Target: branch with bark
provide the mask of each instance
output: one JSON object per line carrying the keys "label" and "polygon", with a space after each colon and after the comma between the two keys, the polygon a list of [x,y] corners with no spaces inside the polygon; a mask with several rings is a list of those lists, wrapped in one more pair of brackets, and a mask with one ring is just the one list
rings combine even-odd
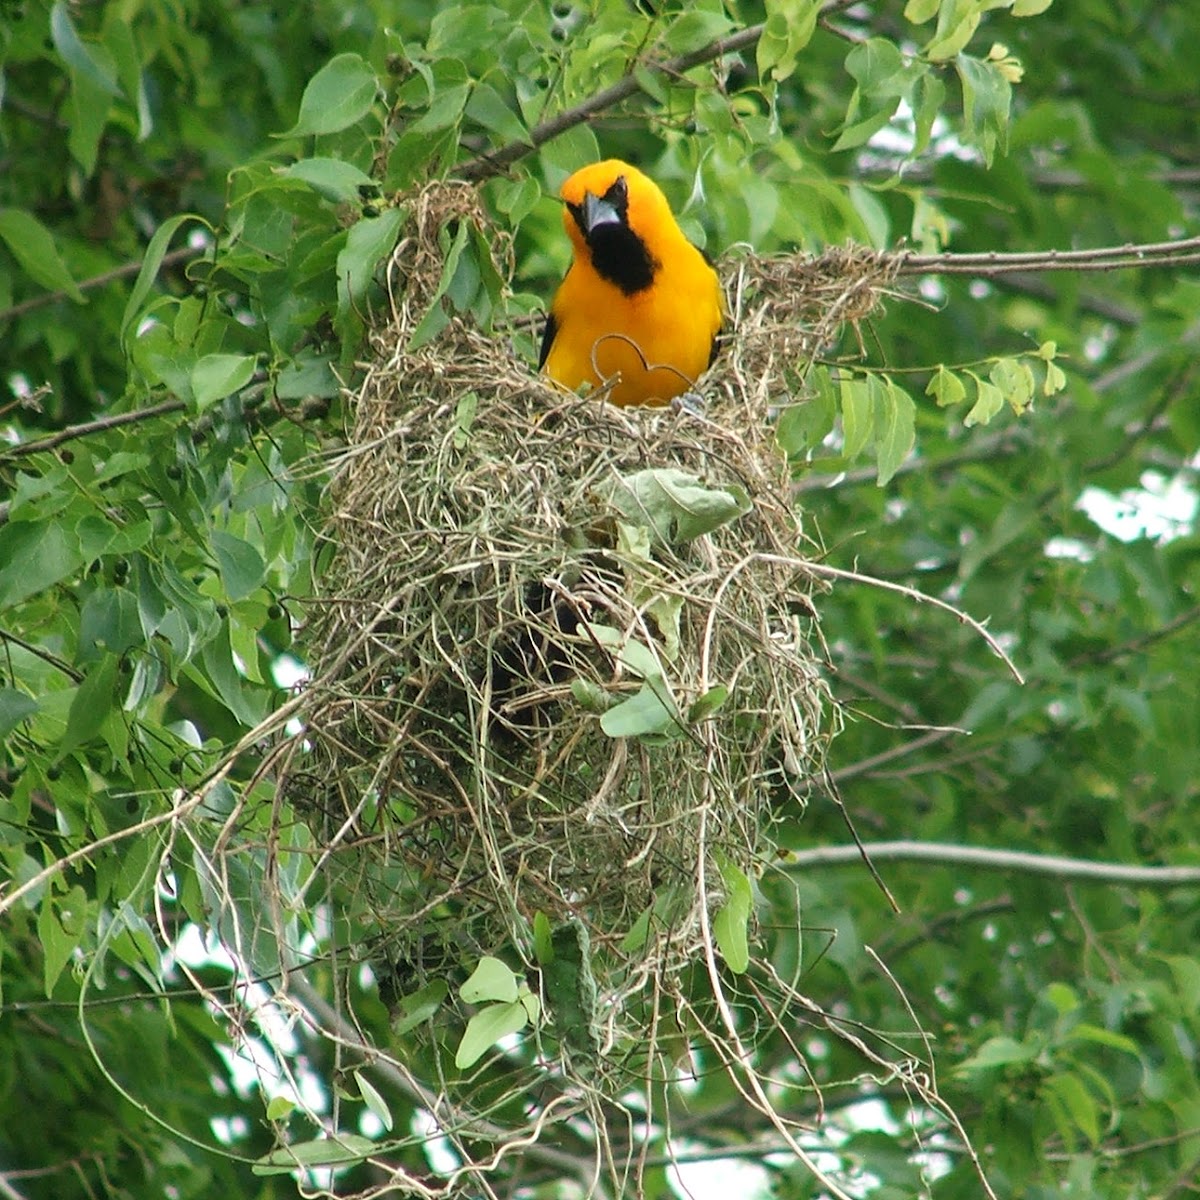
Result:
{"label": "branch with bark", "polygon": [[861,852],[857,845],[818,847],[792,852],[788,855],[787,870],[796,872],[854,864],[866,857],[875,862],[919,862],[945,866],[1045,876],[1061,881],[1163,888],[1200,884],[1200,866],[1140,866],[992,848],[899,840],[863,844]]}

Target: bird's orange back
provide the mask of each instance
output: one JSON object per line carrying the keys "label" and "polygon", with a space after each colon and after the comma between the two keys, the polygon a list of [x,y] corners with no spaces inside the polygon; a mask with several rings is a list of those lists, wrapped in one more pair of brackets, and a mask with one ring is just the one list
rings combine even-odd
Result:
{"label": "bird's orange back", "polygon": [[573,390],[586,382],[596,386],[619,374],[608,396],[616,405],[662,404],[689,389],[710,363],[723,314],[721,290],[715,270],[679,227],[661,190],[645,174],[619,160],[607,160],[577,170],[563,185],[564,223],[575,257],[553,301],[542,350],[542,367],[551,378]]}

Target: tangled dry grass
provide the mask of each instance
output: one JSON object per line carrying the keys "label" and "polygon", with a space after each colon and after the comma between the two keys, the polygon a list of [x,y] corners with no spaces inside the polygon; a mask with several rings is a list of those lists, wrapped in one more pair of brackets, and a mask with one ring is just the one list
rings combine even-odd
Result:
{"label": "tangled dry grass", "polygon": [[[818,260],[740,261],[729,283],[735,328],[702,409],[625,410],[551,389],[500,339],[457,317],[417,347],[413,338],[437,296],[445,262],[444,230],[469,224],[506,256],[469,186],[435,185],[419,195],[389,271],[391,318],[374,332],[365,380],[351,399],[352,428],[333,469],[327,532],[333,550],[307,636],[313,675],[301,708],[308,751],[295,757],[283,787],[322,845],[359,922],[374,928],[371,962],[397,997],[463,976],[483,956],[497,956],[542,986],[537,1051],[555,1062],[563,1094],[586,1097],[563,1111],[599,1114],[654,1062],[662,1029],[688,1012],[732,1070],[745,1051],[721,1001],[703,1013],[694,1002],[696,975],[715,977],[753,925],[733,895],[773,858],[775,814],[803,805],[834,724],[820,667],[819,586],[806,564],[813,553],[788,492],[788,465],[774,442],[772,414],[819,350],[867,313],[892,280],[892,264],[871,252],[840,250]],[[545,933],[573,961],[569,999],[548,982]],[[745,1094],[770,1107],[755,1081]]]}

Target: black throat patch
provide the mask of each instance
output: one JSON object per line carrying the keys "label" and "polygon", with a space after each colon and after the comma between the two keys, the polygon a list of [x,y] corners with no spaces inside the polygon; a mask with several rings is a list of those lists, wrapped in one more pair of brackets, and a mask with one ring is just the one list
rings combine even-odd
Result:
{"label": "black throat patch", "polygon": [[584,204],[568,204],[569,209],[585,240],[593,266],[599,275],[616,286],[626,295],[633,295],[648,288],[652,282],[658,265],[641,238],[628,224],[628,192],[623,175],[614,182],[601,198],[619,217],[618,221],[609,220],[593,225],[589,232]]}
{"label": "black throat patch", "polygon": [[626,295],[633,295],[649,287],[653,280],[657,265],[641,238],[624,223],[598,226],[586,240],[594,268],[601,277],[614,284]]}

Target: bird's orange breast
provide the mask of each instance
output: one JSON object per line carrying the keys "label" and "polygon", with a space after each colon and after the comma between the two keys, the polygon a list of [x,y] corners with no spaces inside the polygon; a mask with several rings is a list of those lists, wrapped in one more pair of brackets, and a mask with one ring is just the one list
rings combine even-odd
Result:
{"label": "bird's orange breast", "polygon": [[551,378],[573,391],[585,383],[598,387],[608,384],[607,399],[618,405],[663,405],[690,388],[709,365],[723,317],[722,291],[714,268],[680,230],[662,192],[646,176],[623,163],[612,161],[582,169],[564,185],[563,196],[569,207],[588,195],[599,196],[619,177],[627,186],[627,211],[622,215],[650,262],[649,283],[629,291],[597,269],[592,246],[568,210],[564,220],[575,250],[575,257],[553,301],[542,366]]}
{"label": "bird's orange breast", "polygon": [[616,286],[593,276],[577,264],[567,273],[553,306],[557,329],[544,366],[549,376],[573,391],[586,382],[595,387],[619,375],[607,397],[615,404],[663,404],[690,388],[709,365],[715,337],[721,325],[720,295],[714,272],[695,248],[688,246],[698,262],[678,264],[657,276],[655,285],[633,296],[626,296]]}

